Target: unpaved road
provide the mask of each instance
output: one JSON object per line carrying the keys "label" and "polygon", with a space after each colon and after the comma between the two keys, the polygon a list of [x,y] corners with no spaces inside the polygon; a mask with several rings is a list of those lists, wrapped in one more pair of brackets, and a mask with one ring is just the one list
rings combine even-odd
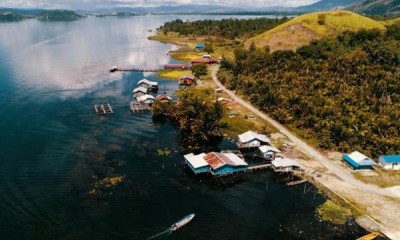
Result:
{"label": "unpaved road", "polygon": [[390,197],[399,198],[399,196],[382,188],[378,186],[365,183],[357,179],[352,175],[335,164],[329,159],[303,141],[292,133],[280,123],[271,118],[266,114],[257,109],[252,105],[239,97],[233,92],[225,87],[218,79],[217,74],[220,66],[212,66],[212,76],[213,80],[217,86],[225,92],[235,101],[243,106],[247,108],[255,114],[268,122],[286,136],[296,145],[298,149],[312,159],[316,160],[322,164],[330,173],[335,175],[344,181],[352,185],[356,188],[365,192],[366,192],[382,196]]}

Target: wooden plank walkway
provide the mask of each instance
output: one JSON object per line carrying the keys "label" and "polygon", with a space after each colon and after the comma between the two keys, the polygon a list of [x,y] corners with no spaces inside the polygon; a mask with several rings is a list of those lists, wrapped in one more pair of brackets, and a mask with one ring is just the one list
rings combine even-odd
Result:
{"label": "wooden plank walkway", "polygon": [[111,115],[113,114],[113,110],[110,104],[95,104],[94,107],[97,114],[98,115],[104,115],[111,114]]}
{"label": "wooden plank walkway", "polygon": [[256,165],[248,167],[247,170],[249,171],[260,170],[269,168],[271,165],[272,164],[259,164],[261,165]]}
{"label": "wooden plank walkway", "polygon": [[293,186],[302,184],[308,181],[305,179],[301,179],[301,180],[289,182],[290,183],[286,183],[287,186]]}
{"label": "wooden plank walkway", "polygon": [[162,68],[119,68],[114,71],[115,73],[115,71],[130,72],[157,72],[165,70]]}

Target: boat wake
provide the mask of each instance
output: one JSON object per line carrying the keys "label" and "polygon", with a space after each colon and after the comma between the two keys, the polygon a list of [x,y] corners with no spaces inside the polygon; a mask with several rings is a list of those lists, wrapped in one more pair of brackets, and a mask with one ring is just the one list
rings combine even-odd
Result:
{"label": "boat wake", "polygon": [[171,228],[169,228],[165,230],[164,231],[152,236],[146,240],[148,240],[157,239],[162,237],[166,237],[170,235],[173,232]]}

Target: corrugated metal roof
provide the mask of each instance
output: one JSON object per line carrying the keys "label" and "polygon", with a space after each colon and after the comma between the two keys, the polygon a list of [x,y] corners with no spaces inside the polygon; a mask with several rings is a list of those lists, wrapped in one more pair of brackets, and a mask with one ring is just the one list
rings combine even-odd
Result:
{"label": "corrugated metal roof", "polygon": [[273,152],[277,153],[281,153],[281,152],[278,148],[271,146],[264,145],[264,146],[259,147],[259,149],[262,153]]}
{"label": "corrugated metal roof", "polygon": [[208,153],[204,158],[214,170],[222,167],[226,165],[237,166],[248,166],[248,164],[242,159],[240,157],[233,153],[221,153],[211,152],[213,153]]}
{"label": "corrugated metal roof", "polygon": [[257,132],[252,131],[248,131],[248,132],[242,134],[238,136],[241,143],[247,143],[254,140],[258,140],[262,142],[269,143],[269,144],[271,143],[269,139],[266,135],[255,133]]}
{"label": "corrugated metal roof", "polygon": [[136,99],[140,102],[141,102],[149,100],[155,100],[154,96],[147,94],[142,96],[141,96]]}
{"label": "corrugated metal roof", "polygon": [[350,154],[344,155],[346,156],[351,159],[351,160],[355,162],[360,166],[369,166],[377,164],[372,160],[370,159],[365,155],[357,151],[355,151]]}
{"label": "corrugated metal roof", "polygon": [[161,100],[172,100],[172,98],[165,94],[160,94],[162,95],[157,95],[156,100],[160,101]]}
{"label": "corrugated metal roof", "polygon": [[195,78],[195,76],[191,74],[186,74],[184,75],[183,75],[179,78],[182,79],[189,79],[194,80]]}
{"label": "corrugated metal roof", "polygon": [[138,84],[139,86],[141,83],[145,83],[151,86],[157,86],[158,84],[158,82],[152,81],[150,81],[146,79],[143,79],[139,81]]}
{"label": "corrugated metal roof", "polygon": [[383,156],[379,156],[384,159],[385,162],[390,163],[400,163],[400,155],[381,155]]}
{"label": "corrugated metal roof", "polygon": [[219,156],[222,155],[217,153],[211,152],[213,153],[208,153],[204,158],[208,163],[211,167],[211,168],[215,170],[216,169],[220,168],[226,165],[226,162],[221,159],[223,157]]}
{"label": "corrugated metal roof", "polygon": [[235,166],[248,166],[248,165],[245,161],[235,154],[233,153],[223,153],[223,155],[225,155],[231,162]]}
{"label": "corrugated metal roof", "polygon": [[195,156],[192,152],[191,154],[184,155],[184,158],[195,168],[199,168],[207,166],[209,166],[209,163],[203,158],[207,155],[203,153],[196,155]]}
{"label": "corrugated metal roof", "polygon": [[148,89],[143,87],[138,87],[133,90],[134,93],[139,92],[147,93],[148,91]]}
{"label": "corrugated metal roof", "polygon": [[272,161],[271,163],[273,166],[274,167],[282,168],[291,167],[301,167],[295,160],[286,158],[279,158],[277,159]]}

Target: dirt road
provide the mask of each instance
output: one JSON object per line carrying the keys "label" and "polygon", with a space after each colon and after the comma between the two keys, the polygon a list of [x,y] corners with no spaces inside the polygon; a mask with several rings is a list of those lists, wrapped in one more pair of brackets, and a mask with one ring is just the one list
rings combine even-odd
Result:
{"label": "dirt road", "polygon": [[335,164],[329,159],[303,141],[292,133],[280,123],[271,118],[266,114],[257,109],[252,105],[239,97],[233,92],[228,89],[218,80],[217,73],[219,69],[219,66],[212,66],[212,77],[215,84],[225,92],[235,101],[243,106],[247,108],[255,114],[268,122],[286,136],[296,145],[298,149],[312,159],[319,161],[328,171],[343,180],[357,188],[369,193],[375,194],[383,196],[399,198],[400,197],[394,194],[395,193],[390,192],[385,189],[375,185],[367,184],[357,179],[352,175]]}

